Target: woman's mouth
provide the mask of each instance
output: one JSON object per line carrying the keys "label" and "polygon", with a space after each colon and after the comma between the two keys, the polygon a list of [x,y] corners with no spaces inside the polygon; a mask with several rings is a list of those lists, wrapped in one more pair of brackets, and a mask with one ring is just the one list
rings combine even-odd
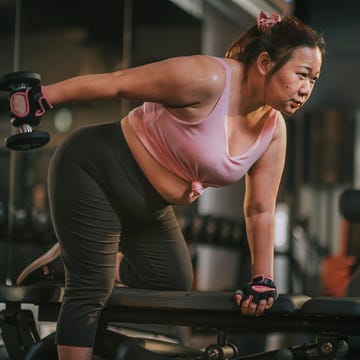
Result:
{"label": "woman's mouth", "polygon": [[297,108],[301,107],[302,103],[303,102],[293,99],[291,100],[291,104],[293,108]]}

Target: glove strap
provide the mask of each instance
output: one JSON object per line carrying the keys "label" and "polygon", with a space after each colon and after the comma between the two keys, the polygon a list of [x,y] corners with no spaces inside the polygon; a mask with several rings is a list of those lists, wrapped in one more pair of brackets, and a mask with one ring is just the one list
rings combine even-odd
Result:
{"label": "glove strap", "polygon": [[53,106],[50,101],[47,97],[44,92],[44,87],[42,84],[40,90],[41,95],[38,100],[38,103],[40,107],[40,109],[36,110],[35,115],[36,116],[41,116],[48,110],[52,109],[53,107]]}
{"label": "glove strap", "polygon": [[275,287],[275,285],[273,279],[262,274],[260,274],[252,277],[252,283],[260,283],[264,286]]}

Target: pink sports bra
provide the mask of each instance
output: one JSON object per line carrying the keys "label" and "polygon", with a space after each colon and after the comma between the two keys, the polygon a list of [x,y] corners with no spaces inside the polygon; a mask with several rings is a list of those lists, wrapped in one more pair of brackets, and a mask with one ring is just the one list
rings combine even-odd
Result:
{"label": "pink sports bra", "polygon": [[239,156],[229,156],[226,129],[229,97],[230,93],[231,69],[228,63],[220,58],[213,58],[222,64],[226,73],[226,80],[223,92],[212,112],[205,118],[196,122],[189,122],[181,120],[170,113],[162,104],[146,102],[129,113],[129,122],[142,143],[152,156],[164,167],[192,185],[188,196],[192,199],[200,195],[206,187],[216,187],[228,185],[240,180],[265,151],[270,144],[275,127],[278,112],[274,110],[271,111],[256,141],[249,149]]}

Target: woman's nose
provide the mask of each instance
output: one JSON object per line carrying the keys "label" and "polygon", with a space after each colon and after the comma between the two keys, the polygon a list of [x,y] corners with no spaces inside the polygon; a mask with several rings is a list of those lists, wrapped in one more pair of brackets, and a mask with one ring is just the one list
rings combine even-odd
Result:
{"label": "woman's nose", "polygon": [[299,93],[303,96],[309,96],[311,93],[312,87],[310,81],[311,80],[308,80],[304,82],[301,87]]}

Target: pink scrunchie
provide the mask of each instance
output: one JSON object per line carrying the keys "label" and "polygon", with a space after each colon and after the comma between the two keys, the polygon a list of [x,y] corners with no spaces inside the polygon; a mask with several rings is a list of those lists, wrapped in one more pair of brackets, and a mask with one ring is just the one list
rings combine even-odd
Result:
{"label": "pink scrunchie", "polygon": [[276,24],[281,21],[281,18],[279,14],[275,12],[271,15],[264,11],[261,11],[258,16],[257,19],[257,27],[260,32],[267,32]]}

